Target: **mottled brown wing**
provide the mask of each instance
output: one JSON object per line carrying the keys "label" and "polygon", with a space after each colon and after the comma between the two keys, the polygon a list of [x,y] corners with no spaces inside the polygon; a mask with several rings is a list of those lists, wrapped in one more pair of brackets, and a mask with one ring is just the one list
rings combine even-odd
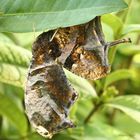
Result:
{"label": "mottled brown wing", "polygon": [[[71,59],[75,61],[74,62],[71,66],[70,71],[74,73],[75,73],[75,74],[87,79],[94,80],[99,79],[105,76],[106,76],[109,71],[109,67],[107,66],[102,65],[101,62],[100,58],[97,56],[96,52],[87,51],[79,47],[80,48],[75,49],[74,53],[71,55]],[[78,53],[81,52],[83,53]],[[79,51],[80,50],[82,51]]]}
{"label": "mottled brown wing", "polygon": [[68,128],[74,127],[74,124],[67,118],[69,113],[69,110],[71,106],[75,101],[77,97],[77,95],[75,91],[71,86],[67,79],[61,66],[59,65],[54,61],[56,56],[52,55],[58,48],[53,49],[53,44],[57,46],[55,42],[51,43],[49,41],[51,34],[51,32],[48,33],[44,33],[39,36],[35,42],[33,46],[33,56],[29,70],[26,87],[25,102],[26,112],[29,119],[32,125],[42,136],[46,137],[50,137],[54,134],[63,129]]}
{"label": "mottled brown wing", "polygon": [[71,54],[66,60],[64,67],[66,68],[77,75],[78,75],[87,79],[91,79],[94,80],[99,79],[105,76],[106,76],[110,69],[109,65],[108,64],[108,59],[106,55],[105,47],[102,43],[103,41],[101,40],[105,38],[99,36],[102,34],[97,32],[102,30],[97,29],[100,28],[100,24],[98,27],[96,24],[97,20],[100,20],[97,18],[93,19],[93,20],[86,24],[82,25],[83,27],[81,29],[84,34],[84,40],[82,44],[76,43],[76,47],[73,50]]}

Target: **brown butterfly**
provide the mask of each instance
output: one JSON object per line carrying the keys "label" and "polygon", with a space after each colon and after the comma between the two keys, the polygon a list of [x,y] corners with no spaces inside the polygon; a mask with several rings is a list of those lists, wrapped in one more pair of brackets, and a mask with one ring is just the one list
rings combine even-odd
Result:
{"label": "brown butterfly", "polygon": [[105,76],[109,71],[110,67],[109,67],[107,55],[108,55],[108,48],[117,44],[131,41],[128,39],[119,40],[109,43],[105,41],[101,25],[100,17],[96,17],[96,18],[85,24],[64,28],[57,29],[42,33],[36,40],[33,45],[32,52],[33,56],[31,62],[30,68],[29,69],[26,87],[25,100],[26,112],[29,119],[34,128],[44,137],[52,137],[56,133],[66,128],[71,128],[75,126],[68,118],[69,110],[72,104],[76,101],[77,97],[77,93],[71,86],[65,75],[62,67],[64,67],[70,71],[78,75],[88,79],[98,79]]}
{"label": "brown butterfly", "polygon": [[[52,37],[50,38],[51,42],[53,42],[55,47],[50,48],[50,54],[56,57],[53,59],[59,64],[60,64],[67,69],[72,72],[84,78],[94,80],[99,79],[107,75],[107,74],[110,70],[110,67],[108,63],[108,49],[113,46],[122,43],[130,42],[130,39],[125,39],[117,40],[113,42],[106,42],[104,36],[102,29],[101,22],[101,17],[96,17],[96,18],[85,24],[69,27],[65,28],[61,28],[57,30],[48,32],[48,34],[52,34],[52,32],[54,32]],[[56,56],[55,56],[56,52],[60,53]]]}

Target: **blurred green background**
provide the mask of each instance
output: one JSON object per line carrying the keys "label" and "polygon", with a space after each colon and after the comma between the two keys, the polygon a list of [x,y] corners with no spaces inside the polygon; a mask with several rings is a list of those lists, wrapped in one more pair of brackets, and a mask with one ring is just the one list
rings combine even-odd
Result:
{"label": "blurred green background", "polygon": [[[100,80],[94,81],[88,81],[73,74],[67,71],[66,74],[68,78],[79,94],[79,98],[72,108],[70,114],[70,118],[76,123],[77,127],[73,129],[69,129],[56,135],[51,139],[56,140],[140,140],[140,0],[126,0],[129,6],[129,8],[120,12],[103,15],[102,20],[103,29],[105,34],[106,40],[111,41],[116,39],[129,37],[133,40],[131,44],[124,44],[110,49],[109,54],[109,60],[112,67],[111,73],[106,77]],[[0,140],[46,140],[41,136],[40,136],[33,130],[28,121],[24,111],[24,87],[26,79],[28,67],[31,59],[31,47],[34,40],[41,33],[37,32],[33,32],[31,33],[0,33]]]}

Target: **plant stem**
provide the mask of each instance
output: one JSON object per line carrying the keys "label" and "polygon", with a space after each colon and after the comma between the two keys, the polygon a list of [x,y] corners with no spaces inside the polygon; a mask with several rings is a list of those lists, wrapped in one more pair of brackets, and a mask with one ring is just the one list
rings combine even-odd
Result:
{"label": "plant stem", "polygon": [[86,124],[96,112],[100,107],[102,104],[101,102],[97,104],[95,104],[95,106],[88,115],[85,119],[84,122]]}

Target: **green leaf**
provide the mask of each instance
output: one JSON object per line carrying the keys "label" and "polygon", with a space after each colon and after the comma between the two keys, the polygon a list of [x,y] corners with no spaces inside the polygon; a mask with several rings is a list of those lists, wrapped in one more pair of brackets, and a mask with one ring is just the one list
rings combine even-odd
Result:
{"label": "green leaf", "polygon": [[[13,40],[12,40],[8,37],[6,37],[8,36],[3,33],[0,33],[0,43],[7,43],[14,44]],[[11,34],[10,32],[9,34]]]}
{"label": "green leaf", "polygon": [[[28,140],[49,140],[36,133],[31,133],[27,135],[26,138]],[[20,138],[19,137],[19,139],[20,139]]]}
{"label": "green leaf", "polygon": [[21,111],[14,102],[14,100],[13,102],[10,98],[3,94],[0,94],[0,114],[3,115],[9,119],[9,121],[11,121],[16,127],[22,135],[25,135],[27,131],[27,122],[26,117],[25,117],[23,112],[21,112]]}
{"label": "green leaf", "polygon": [[5,33],[6,35],[9,34],[7,35],[11,34],[9,35],[13,34],[13,35],[17,41],[16,40],[16,44],[25,48],[29,50],[31,50],[33,42],[37,39],[36,38],[43,32],[32,32],[28,33],[30,32],[26,33],[10,33],[7,32]]}
{"label": "green leaf", "polygon": [[116,38],[117,37],[118,38],[123,27],[123,25],[122,21],[119,19],[120,18],[112,14],[106,14],[108,15],[103,15],[102,17],[102,21],[106,24],[110,26],[114,32],[114,37]]}
{"label": "green leaf", "polygon": [[140,68],[140,54],[135,54],[137,55],[134,55],[133,59],[133,63],[135,64],[132,64],[138,67],[136,68]]}
{"label": "green leaf", "polygon": [[[53,140],[76,140],[72,138],[68,135],[70,134],[67,135],[65,135],[59,134],[61,135],[57,134],[59,135],[54,135]],[[33,138],[33,140],[34,140],[34,139]],[[38,139],[37,138],[37,140],[38,140]]]}
{"label": "green leaf", "polygon": [[121,10],[127,7],[123,0],[113,0],[115,1],[110,0],[106,1],[107,0],[95,0],[97,1],[89,0],[69,0],[71,1],[65,0],[27,0],[29,1],[23,0],[1,0],[0,3],[0,10],[3,14],[0,15],[0,31],[3,32],[25,32],[40,31],[42,30],[54,28],[71,26],[84,23],[89,21],[95,17],[96,16]]}
{"label": "green leaf", "polygon": [[0,68],[0,82],[16,86],[24,88],[25,76],[27,75],[27,71],[26,67],[28,67],[31,56],[31,52],[21,47],[14,44],[12,40],[9,39],[6,35],[0,34]]}
{"label": "green leaf", "polygon": [[[116,112],[114,123],[115,127],[119,128],[118,129],[123,131],[130,135],[133,135],[137,133],[138,134],[139,133],[140,135],[140,124],[136,121],[127,115],[126,116],[123,112],[117,111],[117,114]],[[130,127],[128,127],[128,126],[129,123],[129,126],[132,126]]]}
{"label": "green leaf", "polygon": [[16,86],[21,87],[23,88],[24,86],[25,81],[25,77],[27,74],[27,68],[29,64],[31,56],[31,52],[21,47],[14,44],[12,40],[7,37],[6,35],[0,34],[0,82]]}
{"label": "green leaf", "polygon": [[78,125],[76,128],[70,129],[65,130],[67,131],[62,131],[62,132],[58,134],[53,137],[53,140],[79,140],[82,136],[83,138],[83,133],[84,129],[83,126],[79,127]]}
{"label": "green leaf", "polygon": [[27,69],[15,66],[15,65],[6,64],[2,63],[1,65],[0,63],[0,82],[16,86],[24,88],[22,87],[24,87],[25,79],[27,73]]}
{"label": "green leaf", "polygon": [[110,106],[118,109],[122,111],[131,117],[135,120],[140,123],[140,96],[136,95],[129,95],[125,96],[121,96],[113,99],[109,102],[105,104],[108,106]]}
{"label": "green leaf", "polygon": [[84,140],[133,140],[132,138],[128,136],[124,133],[108,125],[101,123],[97,122],[95,123],[86,125],[84,128],[85,128],[85,133]]}
{"label": "green leaf", "polygon": [[[85,98],[79,98],[78,103],[77,101],[78,107],[76,114],[78,124],[82,124],[83,126],[83,124],[85,120],[85,119],[94,106],[93,105],[93,98],[89,99]],[[96,102],[96,99],[95,100]]]}
{"label": "green leaf", "polygon": [[110,40],[110,43],[113,39],[114,41],[114,34],[113,30],[110,26],[103,22],[102,21],[102,26],[104,35],[106,40],[109,42]]}
{"label": "green leaf", "polygon": [[129,24],[131,25],[126,25],[123,29],[122,33],[123,35],[133,32],[140,32],[140,24]]}
{"label": "green leaf", "polygon": [[124,69],[120,69],[122,70],[118,70],[116,71],[111,73],[106,77],[104,87],[105,88],[111,84],[117,81],[125,79],[131,79],[132,77],[132,72],[130,70]]}
{"label": "green leaf", "polygon": [[118,47],[118,51],[124,55],[129,56],[130,56],[140,53],[140,46],[138,45],[131,45],[133,44],[129,45],[128,44],[126,45],[122,45]]}
{"label": "green leaf", "polygon": [[85,79],[78,76],[72,73],[65,69],[65,71],[66,75],[71,83],[77,91],[77,92],[87,96],[88,95],[93,97],[97,97],[96,91],[95,90],[91,84]]}
{"label": "green leaf", "polygon": [[19,46],[17,46],[7,37],[1,34],[0,35],[1,39],[0,37],[0,64],[3,63],[13,64],[17,66],[28,67],[30,59],[31,59],[31,52]]}

